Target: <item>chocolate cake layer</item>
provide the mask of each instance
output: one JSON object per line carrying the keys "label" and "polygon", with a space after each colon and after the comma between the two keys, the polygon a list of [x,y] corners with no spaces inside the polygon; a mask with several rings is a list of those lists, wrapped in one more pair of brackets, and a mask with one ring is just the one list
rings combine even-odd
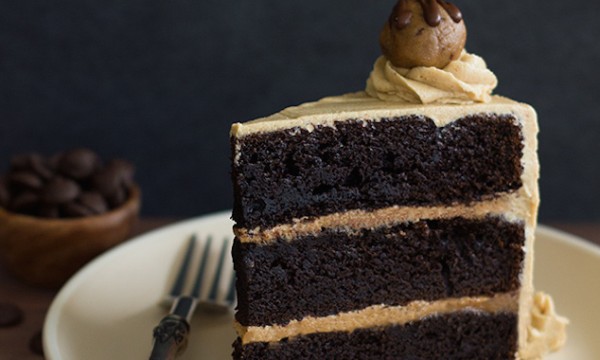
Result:
{"label": "chocolate cake layer", "polygon": [[415,300],[432,301],[449,297],[486,296],[518,290],[520,286],[519,276],[522,267],[525,232],[523,223],[512,223],[497,217],[487,217],[479,219],[459,218],[438,220],[425,220],[393,226],[349,232],[335,229],[325,229],[317,235],[303,235],[292,241],[279,239],[267,245],[243,243],[236,239],[232,250],[237,278],[238,310],[236,314],[237,321],[244,326],[264,326],[274,324],[285,324],[291,320],[311,316],[325,316],[364,308],[374,304],[403,305]]}
{"label": "chocolate cake layer", "polygon": [[234,201],[233,218],[238,226],[246,228],[266,227],[289,222],[294,218],[317,216],[353,209],[374,209],[397,205],[438,205],[471,202],[491,198],[500,193],[513,191],[521,187],[522,166],[520,161],[523,149],[521,129],[513,115],[480,114],[461,118],[442,127],[437,127],[432,119],[422,116],[408,116],[372,121],[349,120],[335,123],[335,127],[318,125],[313,131],[297,128],[273,132],[252,134],[239,138],[231,138],[235,158],[232,172],[234,187]]}
{"label": "chocolate cake layer", "polygon": [[401,326],[394,326],[382,328],[356,330],[351,332],[317,333],[288,339],[273,344],[261,342],[242,345],[239,339],[234,343],[234,359],[252,360],[257,359],[265,360],[272,359],[390,359],[463,359],[467,360],[478,359],[514,359],[517,349],[517,315],[508,313],[486,314],[465,311],[439,316],[435,316]]}

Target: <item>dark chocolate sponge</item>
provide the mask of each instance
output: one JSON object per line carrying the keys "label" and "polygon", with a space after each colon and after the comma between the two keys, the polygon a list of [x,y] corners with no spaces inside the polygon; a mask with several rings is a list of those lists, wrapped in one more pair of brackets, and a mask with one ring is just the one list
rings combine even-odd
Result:
{"label": "dark chocolate sponge", "polygon": [[299,237],[292,241],[280,240],[268,245],[234,242],[233,255],[237,279],[238,309],[235,319],[243,325],[256,326],[287,323],[293,319],[300,319],[306,316],[325,316],[364,308],[374,304],[403,305],[415,300],[433,301],[449,297],[478,296],[490,296],[519,289],[525,237],[523,224],[507,222],[495,216],[477,220],[457,218],[445,220],[429,220],[370,230],[362,230],[353,235],[333,229],[324,230],[316,236],[310,235]]}
{"label": "dark chocolate sponge", "polygon": [[313,217],[353,209],[371,210],[396,205],[446,205],[456,203],[466,203],[493,198],[499,194],[514,191],[521,187],[522,166],[520,161],[523,149],[521,129],[515,122],[513,115],[479,114],[459,119],[439,129],[431,119],[419,115],[365,122],[354,120],[336,123],[335,128],[319,126],[312,132],[297,128],[269,133],[252,134],[239,139],[232,138],[232,147],[241,146],[239,161],[233,164],[234,204],[233,217],[238,226],[246,228],[268,227],[304,216]]}

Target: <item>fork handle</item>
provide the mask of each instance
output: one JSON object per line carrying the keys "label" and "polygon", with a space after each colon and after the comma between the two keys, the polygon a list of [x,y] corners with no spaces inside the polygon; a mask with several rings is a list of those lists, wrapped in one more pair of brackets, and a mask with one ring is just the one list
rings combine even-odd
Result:
{"label": "fork handle", "polygon": [[187,345],[190,327],[186,319],[175,314],[169,314],[162,319],[158,326],[154,328],[153,334],[154,340],[153,347],[149,360],[173,360],[184,351]]}

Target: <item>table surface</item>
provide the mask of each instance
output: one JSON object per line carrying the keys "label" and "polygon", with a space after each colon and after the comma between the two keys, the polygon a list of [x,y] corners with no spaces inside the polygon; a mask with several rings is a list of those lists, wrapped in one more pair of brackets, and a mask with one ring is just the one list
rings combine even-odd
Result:
{"label": "table surface", "polygon": [[[33,353],[29,347],[30,339],[42,329],[45,316],[50,305],[57,292],[56,290],[39,289],[24,284],[13,278],[0,266],[0,302],[10,302],[19,306],[23,311],[25,316],[22,323],[14,327],[0,328],[0,359],[5,360],[16,360],[41,359],[42,357]],[[590,223],[552,223],[548,226],[568,232],[586,239],[600,246],[600,224]],[[174,222],[174,219],[142,219],[136,226],[133,236],[137,235]]]}

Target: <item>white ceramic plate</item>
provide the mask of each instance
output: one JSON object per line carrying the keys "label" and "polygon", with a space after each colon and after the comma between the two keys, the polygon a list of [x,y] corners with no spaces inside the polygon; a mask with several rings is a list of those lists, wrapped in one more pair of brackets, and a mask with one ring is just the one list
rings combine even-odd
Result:
{"label": "white ceramic plate", "polygon": [[[58,294],[49,310],[44,327],[44,347],[47,358],[51,360],[64,360],[147,359],[150,351],[153,328],[164,314],[165,309],[157,305],[165,294],[173,277],[187,238],[194,232],[200,235],[211,234],[218,240],[231,236],[232,224],[229,211],[182,222],[147,234],[125,243],[104,254],[89,264],[73,277]],[[571,324],[568,329],[569,340],[565,349],[550,356],[550,360],[572,359],[585,360],[600,359],[600,343],[597,338],[600,333],[600,313],[597,309],[597,300],[600,296],[600,249],[573,236],[540,226],[536,245],[535,278],[536,287],[553,295],[559,313],[570,318]],[[236,336],[232,328],[232,315],[219,316],[197,313],[193,320],[189,347],[181,359],[229,359],[232,351],[231,344]]]}

